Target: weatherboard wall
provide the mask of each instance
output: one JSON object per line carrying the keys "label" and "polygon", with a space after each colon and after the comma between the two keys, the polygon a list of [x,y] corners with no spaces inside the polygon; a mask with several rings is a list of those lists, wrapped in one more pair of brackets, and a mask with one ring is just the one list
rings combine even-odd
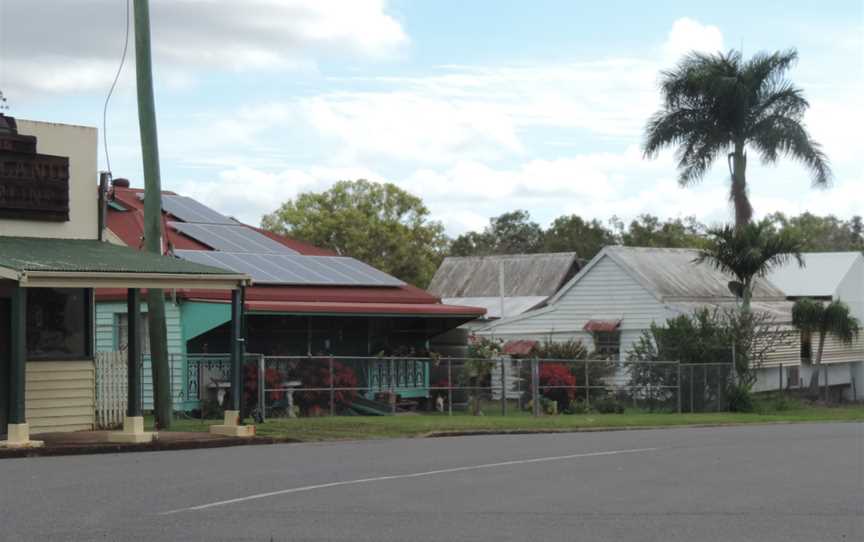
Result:
{"label": "weatherboard wall", "polygon": [[849,305],[852,314],[864,323],[864,255],[859,255],[844,278],[841,282],[836,293],[836,297]]}
{"label": "weatherboard wall", "polygon": [[530,339],[542,341],[548,339],[558,342],[570,339],[579,339],[589,347],[593,347],[591,335],[583,330],[585,324],[591,319],[621,319],[621,351],[624,355],[638,339],[644,329],[648,328],[652,322],[663,322],[672,315],[671,311],[608,256],[604,256],[582,275],[576,283],[572,282],[563,288],[557,301],[548,307],[515,317],[503,319],[477,332],[478,335],[510,339]]}
{"label": "weatherboard wall", "polygon": [[[169,355],[172,359],[172,369],[171,373],[174,402],[179,405],[185,399],[185,343],[183,339],[183,331],[181,323],[181,309],[179,303],[167,302],[166,307],[166,319],[168,350]],[[125,302],[98,302],[96,308],[96,350],[100,352],[117,351],[120,347],[119,338],[120,316],[127,313]],[[141,373],[143,386],[143,409],[153,409],[153,392],[150,360],[145,358]],[[146,314],[147,308],[146,302],[141,304],[142,313]]]}
{"label": "weatherboard wall", "polygon": [[25,414],[32,433],[86,430],[92,430],[95,422],[95,367],[93,361],[37,361],[27,363],[25,374]]}

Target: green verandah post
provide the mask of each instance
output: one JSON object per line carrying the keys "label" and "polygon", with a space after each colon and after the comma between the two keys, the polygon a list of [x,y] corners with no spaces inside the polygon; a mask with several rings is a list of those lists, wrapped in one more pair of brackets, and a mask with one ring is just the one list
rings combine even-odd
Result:
{"label": "green verandah post", "polygon": [[241,412],[242,382],[243,356],[244,349],[242,331],[243,305],[243,294],[242,289],[232,290],[231,305],[231,388],[231,410]]}
{"label": "green verandah post", "polygon": [[142,416],[140,389],[139,383],[140,379],[140,355],[141,325],[140,302],[140,290],[132,288],[127,290],[127,321],[128,325],[127,336],[127,416],[132,417]]}
{"label": "green verandah post", "polygon": [[19,286],[14,286],[11,292],[11,333],[10,337],[11,355],[9,371],[9,405],[8,424],[21,424],[26,423],[25,403],[26,365],[26,325],[27,303],[27,290]]}

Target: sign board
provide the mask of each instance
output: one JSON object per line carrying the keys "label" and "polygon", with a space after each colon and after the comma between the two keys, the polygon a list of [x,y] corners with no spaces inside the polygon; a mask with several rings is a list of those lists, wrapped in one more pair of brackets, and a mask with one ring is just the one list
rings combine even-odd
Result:
{"label": "sign board", "polygon": [[0,218],[26,220],[61,222],[69,221],[69,158],[40,154],[36,153],[36,137],[19,135],[14,119],[0,115]]}

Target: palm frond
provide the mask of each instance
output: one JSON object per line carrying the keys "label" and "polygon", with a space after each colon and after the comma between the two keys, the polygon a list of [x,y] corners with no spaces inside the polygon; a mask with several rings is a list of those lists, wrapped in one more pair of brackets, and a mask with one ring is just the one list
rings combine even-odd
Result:
{"label": "palm frond", "polygon": [[767,117],[758,122],[751,130],[751,143],[759,152],[764,162],[769,163],[775,163],[779,153],[801,162],[811,173],[814,185],[821,186],[827,185],[830,181],[832,176],[830,164],[819,143],[812,140],[803,125],[798,120],[779,114]]}

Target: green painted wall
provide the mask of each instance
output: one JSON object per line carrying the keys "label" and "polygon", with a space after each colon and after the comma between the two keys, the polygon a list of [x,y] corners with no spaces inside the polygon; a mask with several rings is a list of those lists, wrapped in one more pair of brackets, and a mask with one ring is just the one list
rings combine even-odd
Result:
{"label": "green painted wall", "polygon": [[[172,386],[174,397],[175,409],[179,407],[185,396],[185,343],[182,338],[181,313],[180,305],[169,301],[166,305],[166,318],[168,346],[169,355],[172,359]],[[96,352],[116,351],[119,347],[119,315],[126,315],[126,306],[125,302],[97,302],[96,307]],[[153,403],[153,394],[150,361],[146,359],[142,370],[143,392],[143,403],[145,409],[152,409]],[[147,308],[146,303],[142,303],[142,312],[146,314]]]}

